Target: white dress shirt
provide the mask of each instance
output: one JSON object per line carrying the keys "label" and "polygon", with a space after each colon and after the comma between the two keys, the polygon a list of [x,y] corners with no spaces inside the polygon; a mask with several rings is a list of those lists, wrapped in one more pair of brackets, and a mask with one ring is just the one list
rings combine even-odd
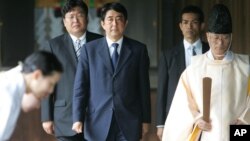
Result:
{"label": "white dress shirt", "polygon": [[120,55],[122,45],[123,39],[123,37],[118,40],[119,41],[114,42],[107,37],[106,38],[108,44],[110,56],[112,56],[114,49],[115,48],[111,46],[113,42],[114,43],[118,43],[119,45],[117,49],[118,54]]}
{"label": "white dress shirt", "polygon": [[202,54],[202,43],[200,39],[199,39],[195,42],[192,44],[191,44],[184,39],[183,41],[185,50],[185,57],[186,67],[190,65],[191,63],[191,58],[193,55],[193,53],[192,50],[194,46],[195,48],[196,55]]}
{"label": "white dress shirt", "polygon": [[71,39],[72,39],[75,51],[76,51],[76,45],[77,47],[76,40],[78,40],[79,39],[82,47],[86,42],[86,32],[79,38],[75,37],[75,36],[70,34]]}
{"label": "white dress shirt", "polygon": [[21,108],[21,103],[23,95],[25,92],[26,87],[25,82],[23,76],[21,72],[21,67],[20,65],[8,71],[0,73],[0,124],[0,141],[4,141],[8,140],[11,136],[16,124]]}

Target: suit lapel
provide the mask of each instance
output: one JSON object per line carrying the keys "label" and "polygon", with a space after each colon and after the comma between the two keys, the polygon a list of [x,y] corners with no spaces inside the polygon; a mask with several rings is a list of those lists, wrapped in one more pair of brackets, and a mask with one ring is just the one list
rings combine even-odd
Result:
{"label": "suit lapel", "polygon": [[180,73],[182,73],[182,72],[186,67],[185,56],[185,52],[183,43],[181,43],[180,45],[179,43],[178,49],[175,53],[174,56],[175,54],[175,58],[177,62],[177,64],[181,64],[178,66],[178,70],[176,70]]}
{"label": "suit lapel", "polygon": [[131,50],[131,45],[129,45],[128,40],[126,37],[124,37],[121,50],[120,55],[118,61],[117,68],[116,66],[115,74],[117,74],[125,64],[127,60],[128,60],[130,56],[132,51]]}
{"label": "suit lapel", "polygon": [[117,68],[116,66],[115,73],[112,67],[112,64],[110,55],[107,42],[105,37],[104,39],[103,37],[102,43],[100,43],[101,47],[99,48],[98,53],[106,67],[110,72],[110,73],[114,74],[113,73],[117,74],[125,64],[126,62],[129,58],[132,52],[131,49],[130,45],[129,45],[127,40],[125,37],[123,41],[121,50],[120,55],[118,61]]}
{"label": "suit lapel", "polygon": [[98,49],[98,53],[101,58],[101,61],[105,64],[106,68],[110,71],[111,74],[113,74],[113,69],[112,67],[110,55],[108,45],[105,37],[103,38],[102,38],[100,45],[100,47]]}
{"label": "suit lapel", "polygon": [[77,64],[77,60],[75,52],[72,41],[71,37],[67,34],[64,39],[66,44],[64,45],[66,49],[65,50],[66,52],[64,53],[66,53],[68,57],[64,57],[66,58],[69,58],[74,65],[75,67]]}
{"label": "suit lapel", "polygon": [[91,42],[89,41],[93,40],[91,35],[90,32],[86,31],[86,42]]}
{"label": "suit lapel", "polygon": [[[177,68],[178,73],[180,74],[184,71],[186,67],[185,56],[185,51],[183,42],[179,42],[181,43],[177,46],[175,47],[179,48],[174,52],[174,57],[177,63],[175,64],[179,64]],[[208,45],[202,42],[202,53],[206,53],[204,52],[208,51],[209,47]]]}

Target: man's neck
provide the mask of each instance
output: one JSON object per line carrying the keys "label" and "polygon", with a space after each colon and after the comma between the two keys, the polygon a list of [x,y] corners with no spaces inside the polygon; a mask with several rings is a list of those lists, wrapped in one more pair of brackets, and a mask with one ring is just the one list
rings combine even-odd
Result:
{"label": "man's neck", "polygon": [[195,43],[199,38],[184,38],[185,40],[191,44]]}

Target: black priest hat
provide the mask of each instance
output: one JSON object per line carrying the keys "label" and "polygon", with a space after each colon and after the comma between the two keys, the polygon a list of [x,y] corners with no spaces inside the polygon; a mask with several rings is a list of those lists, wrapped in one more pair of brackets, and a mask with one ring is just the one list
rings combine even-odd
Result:
{"label": "black priest hat", "polygon": [[210,32],[218,34],[228,34],[232,33],[232,20],[231,15],[228,9],[225,5],[221,4],[217,4],[215,5],[214,5],[211,11],[210,15],[208,19],[208,32]]}

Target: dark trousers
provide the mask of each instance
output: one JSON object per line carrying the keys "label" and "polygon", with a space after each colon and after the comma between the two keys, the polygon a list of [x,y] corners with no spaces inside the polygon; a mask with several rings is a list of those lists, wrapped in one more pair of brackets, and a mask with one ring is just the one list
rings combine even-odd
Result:
{"label": "dark trousers", "polygon": [[65,136],[57,137],[57,141],[84,141],[84,139],[83,134],[77,134],[73,136]]}
{"label": "dark trousers", "polygon": [[117,123],[117,122],[114,116],[113,116],[111,125],[109,131],[108,136],[106,140],[107,141],[127,141],[118,124]]}

